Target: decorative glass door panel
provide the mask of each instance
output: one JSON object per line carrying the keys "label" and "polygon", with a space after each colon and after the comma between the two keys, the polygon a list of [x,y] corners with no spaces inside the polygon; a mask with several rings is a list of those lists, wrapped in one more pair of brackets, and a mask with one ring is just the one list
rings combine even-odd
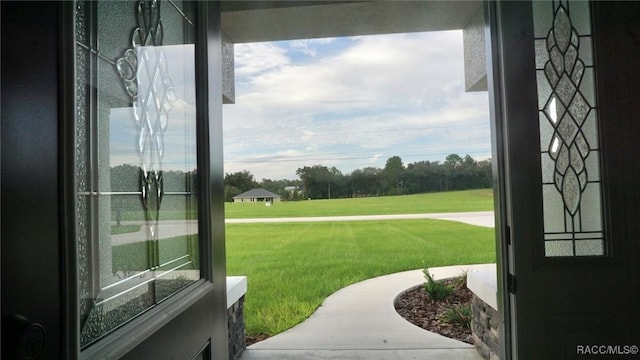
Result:
{"label": "decorative glass door panel", "polygon": [[594,256],[605,255],[605,234],[603,225],[599,137],[596,106],[589,2],[583,1],[533,1],[533,7],[540,129],[544,225],[544,241],[545,257]]}
{"label": "decorative glass door panel", "polygon": [[100,2],[77,2],[76,7],[76,185],[77,193],[76,216],[76,232],[78,269],[80,346],[84,348],[200,278],[196,182],[197,172],[193,3],[179,1],[104,1]]}
{"label": "decorative glass door panel", "polygon": [[501,205],[506,209],[499,214],[507,227],[501,239],[501,287],[506,346],[504,358],[567,359],[581,358],[579,349],[597,344],[634,344],[639,338],[637,304],[639,288],[634,276],[638,269],[638,196],[636,190],[639,174],[635,161],[638,106],[633,90],[640,71],[634,62],[638,57],[637,43],[629,29],[640,12],[640,4],[636,2],[564,1],[541,1],[511,2],[490,3],[489,12],[494,35],[492,53],[499,61],[493,63],[496,106],[497,149],[504,150],[504,186],[499,188]]}

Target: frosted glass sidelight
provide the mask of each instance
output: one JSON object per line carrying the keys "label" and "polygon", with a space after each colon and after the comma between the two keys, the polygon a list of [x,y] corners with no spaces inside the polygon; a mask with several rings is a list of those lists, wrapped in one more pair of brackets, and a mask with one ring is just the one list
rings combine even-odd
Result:
{"label": "frosted glass sidelight", "polygon": [[76,206],[76,237],[80,347],[84,349],[168,297],[200,279],[198,222],[196,184],[197,165],[194,25],[194,3],[176,0],[169,2],[151,0],[147,1],[96,1],[76,2],[76,114],[75,118],[76,140],[75,166],[77,199]]}
{"label": "frosted glass sidelight", "polygon": [[546,45],[546,40],[542,39],[535,40],[536,67],[536,69],[544,69],[544,66],[549,59],[549,53],[547,52]]}
{"label": "frosted glass sidelight", "polygon": [[545,1],[533,1],[532,4],[534,27],[534,34],[535,38],[540,38],[546,41],[546,37],[550,28],[553,23],[553,11],[549,11],[549,3]]}
{"label": "frosted glass sidelight", "polygon": [[545,184],[543,187],[543,196],[545,197],[545,201],[543,204],[543,213],[544,217],[545,231],[550,234],[553,233],[563,233],[566,227],[564,213],[564,208],[561,195],[558,193],[553,184]]}
{"label": "frosted glass sidelight", "polygon": [[[591,153],[585,165],[586,165],[587,169],[593,169],[598,167],[600,163],[600,156],[599,151],[595,150],[592,149]],[[589,173],[589,180],[597,184],[598,183],[600,182],[600,173],[596,171]]]}
{"label": "frosted glass sidelight", "polygon": [[585,66],[593,66],[593,54],[592,45],[590,37],[583,37],[580,45],[581,45],[579,49],[579,56],[580,58],[583,62]]}
{"label": "frosted glass sidelight", "polygon": [[545,255],[549,257],[566,256],[573,256],[574,254],[572,241],[545,241]]}
{"label": "frosted glass sidelight", "polygon": [[538,102],[538,108],[541,109],[547,105],[549,97],[551,94],[552,90],[549,84],[546,80],[545,76],[544,71],[537,71],[537,90],[539,99]]}
{"label": "frosted glass sidelight", "polygon": [[541,151],[545,151],[548,150],[549,143],[551,143],[551,140],[554,134],[554,128],[545,116],[543,112],[540,112],[539,121],[541,141]]}
{"label": "frosted glass sidelight", "polygon": [[[582,0],[584,1],[574,1],[570,2],[571,22],[577,33],[581,36],[590,35],[591,33],[590,11],[589,7],[591,2]],[[585,44],[581,42],[581,46]],[[591,46],[590,42],[588,45]]]}
{"label": "frosted glass sidelight", "polygon": [[601,255],[604,251],[604,243],[602,239],[596,240],[576,240],[575,247],[576,255],[581,256],[588,256]]}
{"label": "frosted glass sidelight", "polygon": [[533,1],[535,61],[536,66],[540,127],[541,155],[545,257],[605,256],[605,240],[603,224],[599,146],[591,37],[589,4],[585,1]]}
{"label": "frosted glass sidelight", "polygon": [[588,103],[593,104],[595,103],[595,88],[593,74],[593,67],[585,67],[584,74],[582,78],[582,82],[580,85],[580,92]]}
{"label": "frosted glass sidelight", "polygon": [[542,180],[543,184],[546,184],[553,183],[554,167],[555,166],[554,162],[549,156],[546,152],[541,154],[542,160],[541,158],[542,166]]}
{"label": "frosted glass sidelight", "polygon": [[583,232],[601,232],[603,227],[601,212],[602,212],[600,198],[600,183],[595,181],[588,184],[584,192],[583,197],[584,201],[594,205],[589,207],[584,207],[582,210],[582,218],[583,224],[582,228]]}
{"label": "frosted glass sidelight", "polygon": [[586,140],[588,143],[593,145],[591,150],[597,149],[598,141],[599,135],[598,137],[597,120],[597,115],[595,110],[592,110],[587,117],[582,127],[582,130]]}

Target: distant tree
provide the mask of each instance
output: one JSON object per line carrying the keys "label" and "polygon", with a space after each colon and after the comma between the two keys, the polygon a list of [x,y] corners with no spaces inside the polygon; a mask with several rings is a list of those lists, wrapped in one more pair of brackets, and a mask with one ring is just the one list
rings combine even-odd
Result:
{"label": "distant tree", "polygon": [[[449,154],[442,163],[435,161],[420,161],[404,165],[400,156],[392,156],[387,160],[383,169],[372,167],[357,169],[346,175],[334,166],[330,168],[319,164],[298,168],[296,172],[298,180],[278,180],[264,179],[257,184],[248,171],[225,175],[225,190],[226,198],[258,186],[281,195],[283,200],[312,199],[370,196],[385,194],[408,194],[492,187],[492,168],[491,159],[477,161],[468,154],[463,157],[457,154]],[[291,186],[296,186],[301,190],[292,191]]]}
{"label": "distant tree", "polygon": [[379,175],[382,170],[374,167],[365,167],[367,168],[354,170],[350,175],[350,183],[352,196],[367,196],[378,195],[380,192],[380,188],[379,184],[380,180]]}
{"label": "distant tree", "polygon": [[280,180],[262,179],[262,180],[258,185],[258,186],[274,193],[280,194],[282,197],[282,193],[284,190],[285,184],[286,184],[285,180]]}
{"label": "distant tree", "polygon": [[232,201],[233,197],[239,194],[250,190],[254,188],[258,187],[258,183],[254,179],[253,175],[247,170],[241,171],[230,174],[226,172],[224,180],[225,190],[225,201]]}
{"label": "distant tree", "polygon": [[331,170],[325,166],[319,165],[314,165],[311,167],[305,167],[297,169],[296,173],[300,178],[303,184],[305,196],[314,199],[325,199],[330,197],[331,186],[334,182],[335,177],[342,174],[334,166]]}
{"label": "distant tree", "polygon": [[477,163],[475,159],[473,159],[470,155],[466,154],[462,161],[462,166],[468,166],[472,167],[476,166]]}
{"label": "distant tree", "polygon": [[399,194],[404,184],[402,183],[401,178],[405,169],[402,160],[399,156],[393,156],[387,160],[384,168],[382,172],[384,191],[389,194]]}
{"label": "distant tree", "polygon": [[257,187],[258,183],[254,180],[254,176],[247,170],[243,170],[243,171],[232,173],[231,174],[227,173],[225,175],[224,181],[226,185],[229,185],[237,188],[243,192],[250,190]]}
{"label": "distant tree", "polygon": [[[257,185],[260,187],[277,194],[281,195],[281,201],[294,201],[300,199],[299,189],[303,186],[302,181],[297,179],[295,180],[284,179],[278,180],[264,179]],[[299,190],[291,190],[293,189],[297,189]]]}
{"label": "distant tree", "polygon": [[455,187],[457,189],[470,189],[477,188],[478,179],[477,162],[468,154],[463,158],[461,163],[457,169],[457,177]]}
{"label": "distant tree", "polygon": [[341,171],[334,166],[328,169],[331,175],[329,179],[329,188],[330,192],[329,197],[332,198],[340,198],[351,197],[350,181],[349,176],[344,175]]}
{"label": "distant tree", "polygon": [[458,170],[463,163],[463,158],[456,154],[449,154],[445,159],[443,166],[444,191],[456,190],[460,188],[458,185],[459,181],[458,179],[460,175]]}
{"label": "distant tree", "polygon": [[232,202],[234,197],[244,192],[240,190],[240,189],[234,186],[228,185],[224,185],[224,191],[225,201],[228,202]]}
{"label": "distant tree", "polygon": [[408,164],[404,176],[404,187],[406,192],[411,194],[416,193],[432,192],[441,191],[443,181],[442,166],[439,162],[422,161],[414,163]]}
{"label": "distant tree", "polygon": [[493,172],[491,159],[485,159],[487,160],[478,161],[477,163],[476,172],[478,180],[477,185],[476,183],[476,188],[488,188],[492,187],[493,181]]}
{"label": "distant tree", "polygon": [[464,161],[463,157],[462,159],[458,154],[451,154],[446,157],[444,164],[446,166],[448,166],[452,168],[457,168],[457,167],[462,165]]}

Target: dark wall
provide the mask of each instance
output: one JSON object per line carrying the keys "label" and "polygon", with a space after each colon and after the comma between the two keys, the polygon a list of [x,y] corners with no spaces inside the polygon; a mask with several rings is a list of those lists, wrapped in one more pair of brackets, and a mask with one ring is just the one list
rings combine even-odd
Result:
{"label": "dark wall", "polygon": [[13,314],[20,314],[44,327],[47,335],[43,359],[62,359],[61,342],[62,325],[59,216],[58,99],[59,4],[55,2],[3,2],[1,4],[1,237],[1,304],[3,327],[2,358],[13,359],[10,335],[15,335],[17,331],[6,322]]}

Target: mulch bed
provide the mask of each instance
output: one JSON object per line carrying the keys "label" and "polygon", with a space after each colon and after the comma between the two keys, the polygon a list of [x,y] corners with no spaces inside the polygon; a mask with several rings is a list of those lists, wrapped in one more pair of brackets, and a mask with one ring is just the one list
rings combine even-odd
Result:
{"label": "mulch bed", "polygon": [[260,334],[256,336],[252,336],[246,335],[245,338],[245,342],[246,346],[249,346],[256,343],[264,340],[268,338],[270,336],[266,334]]}
{"label": "mulch bed", "polygon": [[[471,304],[472,298],[472,293],[465,287],[456,290],[444,301],[433,301],[425,291],[423,285],[409,290],[402,294],[396,299],[395,304],[396,311],[409,322],[426,330],[451,338],[471,344],[473,344],[471,329],[453,324],[446,323],[441,319],[443,313],[449,304],[454,305],[466,303]],[[443,282],[452,284],[451,280]]]}

